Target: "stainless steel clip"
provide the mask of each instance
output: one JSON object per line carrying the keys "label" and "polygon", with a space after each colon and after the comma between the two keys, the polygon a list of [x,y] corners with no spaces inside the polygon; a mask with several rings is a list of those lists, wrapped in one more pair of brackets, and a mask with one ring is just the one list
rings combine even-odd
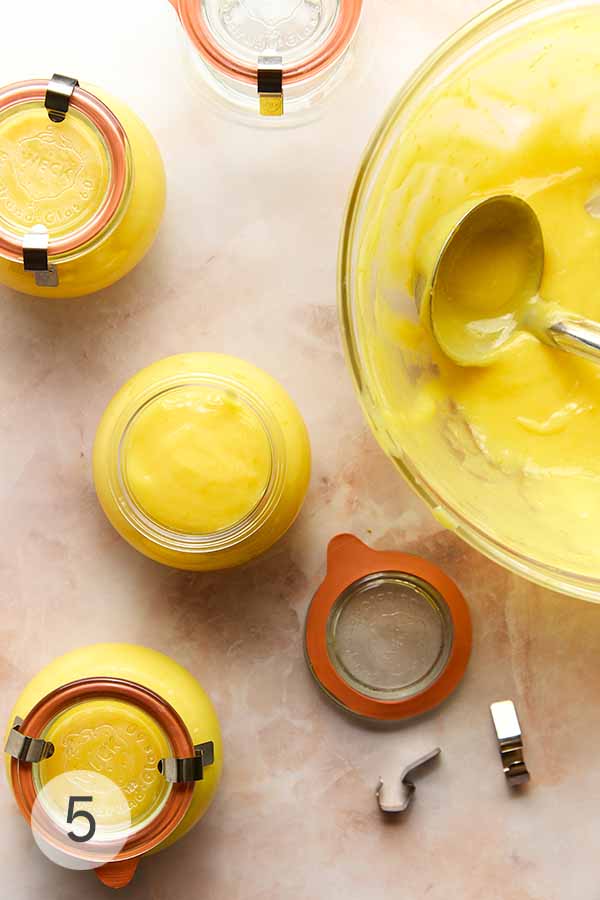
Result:
{"label": "stainless steel clip", "polygon": [[36,225],[23,236],[23,261],[25,271],[30,271],[34,274],[36,285],[44,287],[54,287],[58,285],[58,274],[56,266],[49,262],[49,237],[47,229],[42,225]]}
{"label": "stainless steel clip", "polygon": [[5,753],[18,761],[28,763],[38,763],[45,759],[50,758],[54,753],[55,749],[52,743],[26,736],[20,730],[24,720],[17,717],[14,721],[13,726],[9,734],[5,748]]}
{"label": "stainless steel clip", "polygon": [[521,728],[514,703],[508,700],[494,703],[490,707],[499,747],[504,773],[509,784],[515,786],[527,783],[531,778],[523,758],[523,745]]}
{"label": "stainless steel clip", "polygon": [[65,76],[54,74],[52,78],[49,82],[45,97],[45,107],[48,111],[48,115],[51,121],[55,123],[60,123],[64,121],[68,112],[71,101],[75,88],[79,86],[78,80]]}
{"label": "stainless steel clip", "polygon": [[214,764],[214,745],[212,741],[194,746],[195,756],[190,758],[168,758],[160,760],[158,764],[158,769],[168,783],[185,783],[201,781],[204,776],[204,767]]}
{"label": "stainless steel clip", "polygon": [[258,62],[257,81],[261,115],[269,117],[281,117],[284,113],[283,82],[283,58],[279,56],[260,56]]}
{"label": "stainless steel clip", "polygon": [[413,801],[416,790],[414,783],[410,780],[410,776],[415,772],[441,755],[441,748],[436,748],[405,768],[400,778],[399,791],[388,800],[387,791],[384,786],[384,781],[380,779],[376,790],[376,794],[381,812],[387,813],[402,813],[406,811]]}

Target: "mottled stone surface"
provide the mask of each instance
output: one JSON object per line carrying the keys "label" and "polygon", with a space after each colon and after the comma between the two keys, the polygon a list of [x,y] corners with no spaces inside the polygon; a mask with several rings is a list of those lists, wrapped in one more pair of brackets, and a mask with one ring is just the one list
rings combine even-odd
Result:
{"label": "mottled stone surface", "polygon": [[[480,0],[367,0],[361,67],[328,119],[304,130],[266,135],[214,118],[197,105],[181,73],[175,17],[166,0],[106,0],[89,8],[72,0],[31,0],[4,11],[0,83],[59,70],[100,84],[129,100],[155,131],[168,166],[170,193],[165,223],[151,257],[118,287],[81,302],[39,302],[0,289],[0,504],[2,511],[0,569],[0,701],[3,720],[22,686],[45,662],[76,646],[97,641],[125,640],[147,644],[174,655],[200,679],[216,701],[228,749],[222,791],[206,820],[180,845],[143,863],[133,886],[122,895],[135,900],[278,900],[420,898],[435,900],[560,900],[598,896],[597,875],[600,609],[532,586],[493,565],[437,526],[381,453],[362,420],[340,349],[335,308],[336,252],[343,207],[362,148],[393,92],[438,41],[484,5]],[[238,572],[200,576],[166,570],[133,552],[111,529],[96,503],[90,473],[91,441],[103,406],[128,375],[156,358],[185,350],[219,350],[241,355],[274,373],[296,398],[310,429],[316,462],[306,507],[293,530],[267,557]],[[407,549],[436,561],[462,585],[474,618],[474,657],[461,688],[440,710],[404,728],[383,732],[361,727],[333,708],[313,685],[302,655],[302,627],[310,597],[323,576],[327,540],[339,531],[351,531],[377,547]],[[16,900],[99,898],[107,893],[92,876],[56,869],[37,852],[4,784],[0,789],[1,895]],[[533,784],[522,796],[511,796],[504,785],[487,706],[510,695],[519,704]],[[373,792],[379,775],[393,779],[406,763],[439,744],[443,762],[420,783],[415,806],[405,821],[387,824],[379,817]]]}

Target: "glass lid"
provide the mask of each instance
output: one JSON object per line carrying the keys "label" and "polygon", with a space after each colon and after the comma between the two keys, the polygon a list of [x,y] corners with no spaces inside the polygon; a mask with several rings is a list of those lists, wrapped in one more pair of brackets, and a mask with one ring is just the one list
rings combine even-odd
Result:
{"label": "glass lid", "polygon": [[277,58],[284,75],[284,82],[290,83],[311,77],[334,62],[346,49],[354,36],[360,17],[363,0],[172,0],[189,35],[197,48],[206,59],[226,74],[247,81],[255,81],[262,57]]}
{"label": "glass lid", "polygon": [[471,649],[471,623],[468,607],[457,585],[435,566],[426,560],[402,553],[374,551],[353,536],[338,535],[329,545],[327,576],[315,595],[308,614],[306,626],[306,654],[311,671],[327,695],[346,710],[368,719],[397,721],[427,712],[446,699],[458,685],[466,669]]}
{"label": "glass lid", "polygon": [[447,664],[453,642],[453,628],[449,610],[441,595],[425,582],[404,573],[386,572],[366,576],[353,583],[337,598],[328,620],[327,643],[330,657],[338,673],[358,691],[376,699],[402,699],[424,690],[437,680]]}

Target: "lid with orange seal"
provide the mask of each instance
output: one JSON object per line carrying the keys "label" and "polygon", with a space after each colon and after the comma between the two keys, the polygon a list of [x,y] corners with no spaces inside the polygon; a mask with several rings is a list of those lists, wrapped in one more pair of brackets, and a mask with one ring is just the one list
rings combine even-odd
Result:
{"label": "lid with orange seal", "polygon": [[[24,718],[14,721],[5,750],[10,758],[10,779],[18,806],[32,828],[37,843],[52,860],[68,868],[92,869],[103,883],[116,889],[130,883],[141,857],[163,843],[179,827],[191,806],[195,783],[204,779],[204,767],[215,763],[213,741],[195,746],[183,719],[166,700],[140,684],[117,678],[88,678],[66,684],[45,696]],[[76,830],[83,822],[84,832]]]}
{"label": "lid with orange seal", "polygon": [[262,115],[271,117],[284,115],[284,93],[303,82],[310,82],[336,65],[348,50],[358,28],[362,9],[362,0],[171,0],[192,43],[205,63],[226,79],[254,87],[254,93],[259,95],[259,110]]}
{"label": "lid with orange seal", "polygon": [[456,584],[433,563],[405,553],[374,551],[352,535],[342,534],[331,540],[328,550],[327,575],[314,597],[307,617],[305,643],[307,659],[314,677],[329,697],[348,711],[366,719],[393,722],[423,714],[445,700],[456,688],[463,676],[470,656],[472,637],[471,618],[465,599]]}
{"label": "lid with orange seal", "polygon": [[55,287],[58,283],[57,264],[77,257],[106,236],[118,221],[128,198],[131,178],[130,149],[126,133],[118,118],[98,97],[81,87],[76,79],[54,74],[53,79],[23,81],[0,88],[0,257],[23,265],[41,287]]}

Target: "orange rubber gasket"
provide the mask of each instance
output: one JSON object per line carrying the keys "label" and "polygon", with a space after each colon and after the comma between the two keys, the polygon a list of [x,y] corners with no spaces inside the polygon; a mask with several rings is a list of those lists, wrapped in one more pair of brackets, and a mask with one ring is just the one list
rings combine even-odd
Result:
{"label": "orange rubber gasket", "polygon": [[[340,0],[340,7],[335,25],[329,38],[316,54],[303,61],[283,69],[283,85],[289,85],[311,78],[330,66],[343,54],[351,42],[358,27],[362,10],[363,0]],[[212,37],[202,13],[200,0],[169,0],[175,8],[188,35],[198,50],[206,60],[224,74],[247,83],[257,83],[258,67],[249,66],[227,55]]]}
{"label": "orange rubber gasket", "polygon": [[[28,714],[20,728],[21,732],[33,738],[41,737],[45,729],[55,717],[76,703],[86,700],[110,698],[119,699],[138,706],[155,719],[165,732],[169,740],[173,754],[177,757],[191,757],[195,755],[193,741],[182,719],[172,706],[161,697],[148,689],[136,683],[114,678],[90,678],[72,682],[55,690],[42,699]],[[128,839],[122,851],[103,868],[110,870],[114,866],[136,859],[152,850],[170,836],[186,815],[191,803],[195,785],[191,783],[172,784],[170,794],[161,811],[150,823]],[[10,763],[11,779],[14,796],[24,817],[31,824],[32,813],[37,794],[33,776],[32,765],[12,759]],[[55,844],[52,836],[46,836],[50,844]]]}
{"label": "orange rubber gasket", "polygon": [[[456,688],[464,675],[470,657],[472,645],[472,627],[470,613],[465,599],[455,582],[433,563],[409,554],[373,550],[351,534],[342,534],[333,538],[328,547],[326,576],[313,598],[306,621],[305,646],[308,659],[314,676],[327,693],[349,711],[365,718],[391,722],[410,718],[427,712],[443,702]],[[338,674],[331,660],[327,645],[327,631],[329,616],[338,598],[352,584],[369,574],[393,572],[415,576],[432,586],[441,596],[447,605],[453,625],[453,641],[448,662],[437,680],[423,691],[403,700],[388,701],[372,698],[357,691]]]}

